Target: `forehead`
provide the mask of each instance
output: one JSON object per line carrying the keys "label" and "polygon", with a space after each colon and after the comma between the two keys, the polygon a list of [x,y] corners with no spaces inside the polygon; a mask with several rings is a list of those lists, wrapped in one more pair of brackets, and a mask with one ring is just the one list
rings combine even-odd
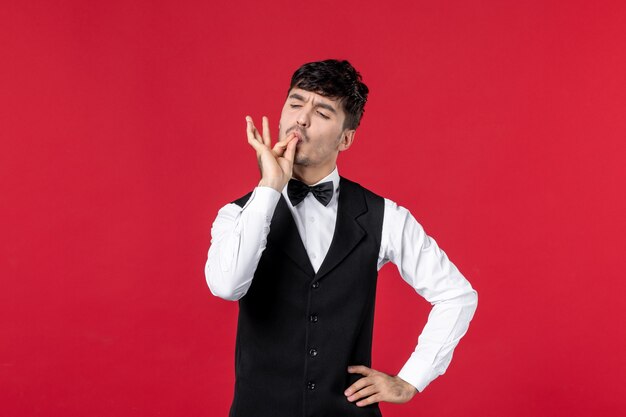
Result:
{"label": "forehead", "polygon": [[313,105],[317,105],[321,104],[333,107],[337,112],[343,111],[338,99],[323,96],[317,93],[306,90],[301,89],[296,86],[289,91],[287,99],[300,100],[306,102],[312,102]]}

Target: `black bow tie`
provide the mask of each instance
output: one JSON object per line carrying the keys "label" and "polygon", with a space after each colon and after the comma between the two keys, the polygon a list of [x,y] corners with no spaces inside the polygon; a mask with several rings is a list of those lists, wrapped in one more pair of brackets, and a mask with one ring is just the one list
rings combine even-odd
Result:
{"label": "black bow tie", "polygon": [[298,180],[294,179],[290,179],[288,185],[287,192],[292,205],[295,206],[303,200],[310,191],[318,201],[325,206],[327,206],[331,199],[333,194],[333,182],[331,181],[326,182],[313,186],[309,186]]}

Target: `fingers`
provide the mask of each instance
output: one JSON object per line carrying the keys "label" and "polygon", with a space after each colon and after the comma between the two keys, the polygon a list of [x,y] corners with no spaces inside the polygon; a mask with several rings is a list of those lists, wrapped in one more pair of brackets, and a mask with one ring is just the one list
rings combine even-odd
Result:
{"label": "fingers", "polygon": [[356,405],[360,406],[369,404],[368,400],[370,400],[373,395],[379,393],[379,388],[375,385],[370,385],[360,390],[346,399],[352,402],[359,400]]}
{"label": "fingers", "polygon": [[357,402],[356,405],[360,407],[364,406],[378,402],[384,401],[383,397],[379,394],[377,393],[372,395],[371,395],[363,400]]}
{"label": "fingers", "polygon": [[287,147],[282,157],[277,155],[277,160],[283,172],[287,177],[287,178],[291,178],[293,171],[293,167],[296,147],[298,140],[294,137],[288,142]]}
{"label": "fingers", "polygon": [[265,145],[269,147],[271,146],[271,142],[269,124],[268,118],[265,116],[263,116],[262,121],[263,137],[263,141]]}
{"label": "fingers", "polygon": [[361,378],[354,383],[348,388],[345,390],[344,395],[349,396],[364,387],[372,384],[371,378],[366,378],[373,374],[374,370],[365,366],[358,365],[356,366],[348,366],[348,373],[357,373],[365,376],[365,378]]}
{"label": "fingers", "polygon": [[348,401],[352,402],[357,401],[356,406],[363,406],[378,402],[404,403],[412,399],[417,392],[416,388],[400,378],[396,376],[391,376],[368,368],[366,369],[373,372],[368,376],[360,379],[353,384],[344,392]]}
{"label": "fingers", "polygon": [[288,142],[286,150],[284,154],[284,157],[292,166],[298,141],[298,139],[294,137]]}
{"label": "fingers", "polygon": [[371,390],[375,388],[373,381],[367,378],[362,378],[355,382],[352,386],[346,390],[344,394],[347,396],[350,401],[363,397],[362,391],[367,390]]}
{"label": "fingers", "polygon": [[259,148],[259,144],[254,135],[254,130],[253,132],[254,126],[252,120],[250,116],[246,116],[246,131],[248,142],[251,146],[253,146],[258,152]]}
{"label": "fingers", "polygon": [[365,376],[368,376],[374,373],[374,370],[368,367],[361,365],[357,365],[355,366],[349,366],[348,368],[348,372],[351,373],[357,373],[361,374]]}
{"label": "fingers", "polygon": [[345,393],[351,392],[353,394],[347,396],[347,400],[351,402],[361,400],[355,403],[358,406],[362,406],[381,401],[382,398],[381,393],[381,387],[370,377],[364,377],[351,386]]}
{"label": "fingers", "polygon": [[246,116],[247,128],[246,133],[247,131],[248,142],[257,150],[259,150],[259,145],[264,144],[263,139],[254,125],[252,118],[250,116]]}
{"label": "fingers", "polygon": [[367,377],[363,377],[365,378],[361,378],[354,383],[348,388],[346,389],[344,393],[346,396],[350,396],[354,394],[356,392],[367,386],[372,385],[373,383],[372,379]]}
{"label": "fingers", "polygon": [[[272,150],[275,155],[278,156],[282,156],[286,149],[288,144],[295,138],[295,133],[293,132],[286,137],[281,141],[277,142]],[[297,145],[297,140],[295,142]]]}

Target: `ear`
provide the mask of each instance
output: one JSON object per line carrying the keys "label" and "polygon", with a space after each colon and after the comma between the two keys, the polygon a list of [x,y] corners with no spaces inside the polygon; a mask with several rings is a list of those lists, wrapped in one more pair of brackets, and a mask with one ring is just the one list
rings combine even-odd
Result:
{"label": "ear", "polygon": [[344,151],[350,148],[354,140],[355,132],[357,132],[353,129],[347,129],[345,130],[344,130],[340,138],[340,140],[338,146],[338,150],[340,151]]}

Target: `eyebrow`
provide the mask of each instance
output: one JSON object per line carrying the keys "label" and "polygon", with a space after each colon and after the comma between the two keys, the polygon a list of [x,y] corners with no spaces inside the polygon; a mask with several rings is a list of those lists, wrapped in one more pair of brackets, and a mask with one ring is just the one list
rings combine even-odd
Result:
{"label": "eyebrow", "polygon": [[[330,105],[325,103],[318,103],[314,106],[326,109],[330,111],[335,114],[337,113],[335,109]],[[304,97],[296,93],[292,93],[289,97],[297,100],[304,101]]]}

